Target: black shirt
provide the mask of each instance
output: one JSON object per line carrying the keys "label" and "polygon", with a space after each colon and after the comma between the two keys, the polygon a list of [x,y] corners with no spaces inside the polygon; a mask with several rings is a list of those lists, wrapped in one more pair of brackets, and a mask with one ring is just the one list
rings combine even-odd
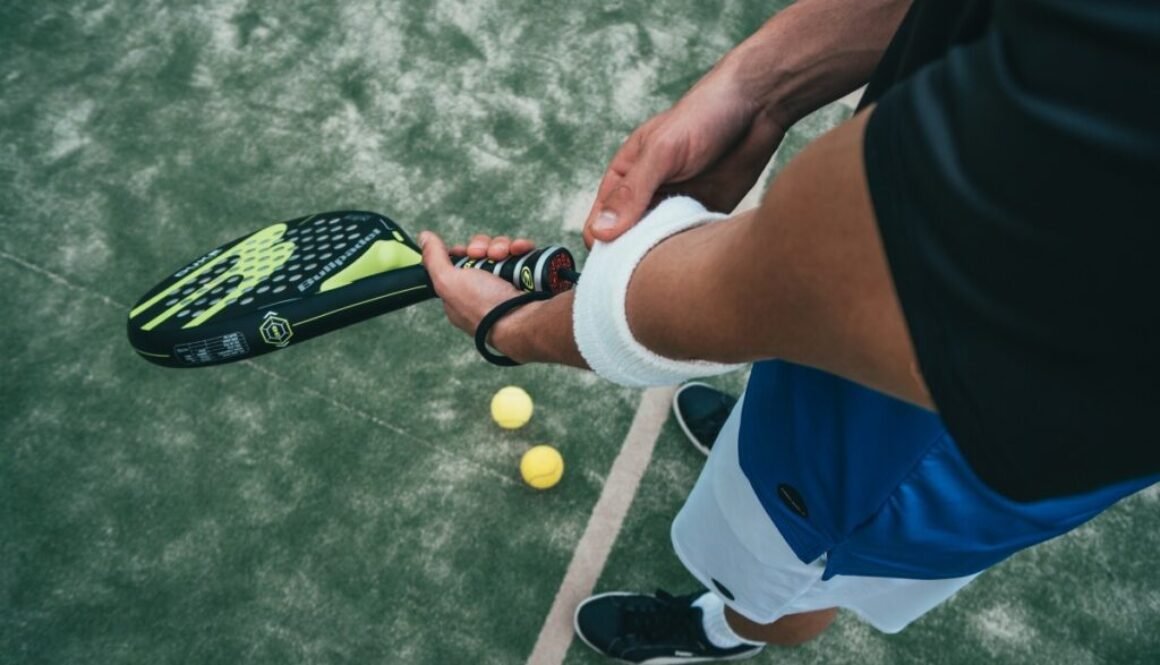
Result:
{"label": "black shirt", "polygon": [[1160,439],[1153,421],[1160,419],[1160,109],[1160,3],[1144,0],[1009,0],[983,1],[917,0],[886,53],[862,103],[877,103],[865,135],[865,166],[881,236],[921,368],[943,420],[976,473],[992,488],[1020,502],[1072,494],[1160,471]]}

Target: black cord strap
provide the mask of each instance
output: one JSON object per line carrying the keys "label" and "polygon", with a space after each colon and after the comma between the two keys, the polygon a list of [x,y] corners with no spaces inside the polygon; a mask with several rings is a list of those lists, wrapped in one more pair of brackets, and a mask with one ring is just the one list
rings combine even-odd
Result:
{"label": "black cord strap", "polygon": [[489,362],[496,365],[506,367],[517,366],[521,364],[507,356],[501,355],[493,351],[487,344],[487,339],[492,328],[498,320],[515,308],[522,306],[530,302],[550,299],[554,295],[545,291],[532,291],[512,298],[498,305],[485,315],[479,324],[475,332],[475,342],[478,352]]}

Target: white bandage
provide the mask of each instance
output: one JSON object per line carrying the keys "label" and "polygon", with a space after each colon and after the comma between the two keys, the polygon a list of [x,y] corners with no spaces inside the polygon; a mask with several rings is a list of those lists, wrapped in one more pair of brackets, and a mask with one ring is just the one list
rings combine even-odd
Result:
{"label": "white bandage", "polygon": [[675,197],[665,200],[635,226],[611,243],[596,242],[586,262],[581,279],[575,289],[573,312],[573,331],[580,353],[595,372],[607,380],[630,387],[673,385],[691,378],[720,374],[743,367],[700,361],[681,361],[665,358],[644,347],[632,335],[626,313],[626,294],[633,272],[645,255],[657,244],[676,233],[725,218],[722,214],[708,212],[699,202],[687,197]]}

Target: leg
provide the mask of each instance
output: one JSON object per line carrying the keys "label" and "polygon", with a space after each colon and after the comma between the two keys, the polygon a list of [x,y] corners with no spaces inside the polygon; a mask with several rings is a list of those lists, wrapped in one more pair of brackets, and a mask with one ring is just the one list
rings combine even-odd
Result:
{"label": "leg", "polygon": [[725,615],[730,628],[739,636],[747,640],[782,646],[794,646],[810,641],[822,633],[833,621],[837,614],[837,609],[833,608],[784,616],[771,624],[760,624],[749,620],[726,606]]}

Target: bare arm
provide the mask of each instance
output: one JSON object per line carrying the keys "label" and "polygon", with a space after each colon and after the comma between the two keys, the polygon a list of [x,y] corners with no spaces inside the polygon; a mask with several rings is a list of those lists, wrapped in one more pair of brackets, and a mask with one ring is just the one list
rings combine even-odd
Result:
{"label": "bare arm", "polygon": [[785,127],[824,105],[853,91],[868,81],[913,0],[874,0],[855,2],[848,0],[801,0],[781,11],[726,56],[722,63],[735,69],[739,84],[757,92],[768,111]]}
{"label": "bare arm", "polygon": [[773,17],[748,39],[728,53],[672,107],[650,119],[633,132],[613,157],[603,177],[585,225],[584,239],[589,247],[595,239],[610,241],[634,225],[657,195],[687,194],[714,210],[731,211],[754,184],[788,128],[805,115],[866,83],[910,4],[910,0],[801,0]]}
{"label": "bare arm", "polygon": [[[630,326],[636,339],[664,357],[732,362],[779,358],[816,367],[929,408],[934,408],[921,377],[875,223],[862,162],[862,137],[871,108],[814,142],[779,175],[758,210],[676,235],[654,248],[639,265],[630,283],[627,302]],[[520,360],[585,366],[572,337],[571,298],[567,295],[521,309],[498,324],[493,335],[494,345]]]}

